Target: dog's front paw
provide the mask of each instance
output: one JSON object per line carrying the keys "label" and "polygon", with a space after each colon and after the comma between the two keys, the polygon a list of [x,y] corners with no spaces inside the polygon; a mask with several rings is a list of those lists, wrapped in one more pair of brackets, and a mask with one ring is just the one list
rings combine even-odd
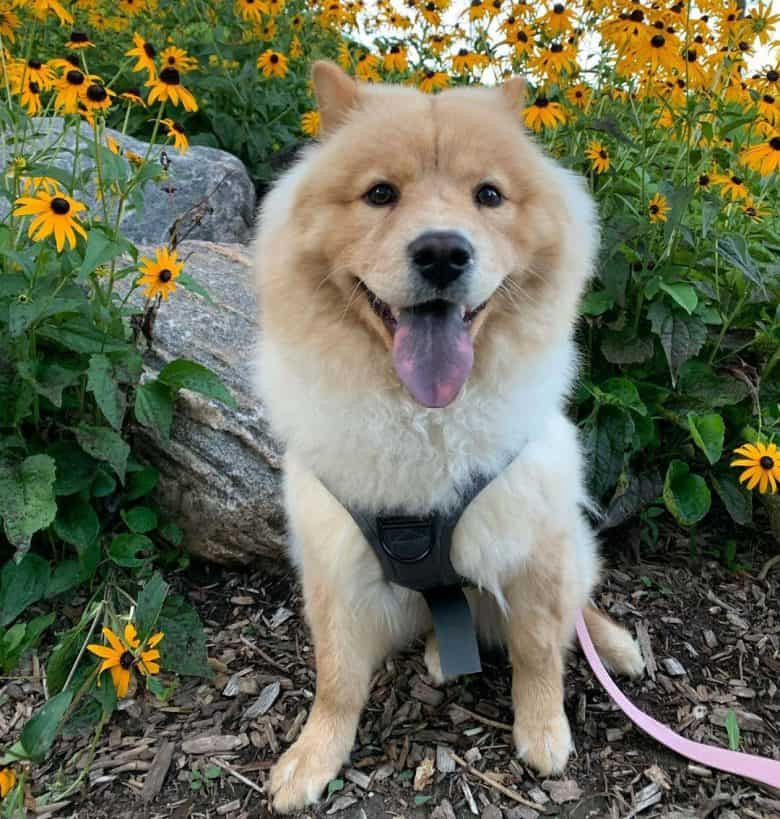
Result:
{"label": "dog's front paw", "polygon": [[442,670],[437,641],[434,634],[430,633],[427,637],[424,656],[424,661],[429,675],[432,681],[435,686],[440,686],[444,684],[445,680]]}
{"label": "dog's front paw", "polygon": [[327,754],[322,754],[322,747],[312,748],[309,743],[298,740],[280,759],[271,771],[269,780],[272,808],[277,813],[289,813],[316,802],[329,782],[338,774],[341,764],[340,760],[330,759]]}
{"label": "dog's front paw", "polygon": [[573,749],[573,744],[569,724],[565,715],[562,711],[555,716],[546,720],[540,720],[538,716],[530,715],[526,719],[516,718],[513,731],[516,750],[521,759],[543,776],[560,773],[564,770],[569,756]]}

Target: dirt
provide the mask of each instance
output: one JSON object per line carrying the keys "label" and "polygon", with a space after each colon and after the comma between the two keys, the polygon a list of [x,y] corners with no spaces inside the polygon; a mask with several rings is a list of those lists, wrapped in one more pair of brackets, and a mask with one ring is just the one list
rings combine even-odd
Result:
{"label": "dirt", "polygon": [[[435,688],[425,672],[420,643],[388,660],[375,678],[370,701],[364,712],[349,768],[333,784],[322,802],[299,816],[368,819],[396,816],[434,818],[533,819],[537,816],[694,819],[780,816],[780,793],[691,764],[641,734],[610,701],[578,651],[572,651],[566,681],[566,705],[577,751],[563,776],[545,781],[514,759],[511,736],[511,672],[504,656],[485,657],[484,673]],[[263,791],[271,764],[299,733],[313,697],[315,681],[309,635],[301,618],[299,587],[288,570],[245,574],[199,566],[168,579],[188,595],[207,624],[213,680],[185,680],[165,706],[142,692],[124,702],[101,739],[84,785],[55,816],[85,819],[261,817],[269,814]],[[741,541],[737,564],[728,568],[710,555],[722,546],[715,537],[698,539],[698,556],[691,558],[688,542],[671,534],[637,560],[636,532],[629,530],[614,534],[606,549],[608,570],[597,598],[599,605],[640,635],[651,672],[636,682],[619,681],[624,692],[644,710],[690,739],[728,748],[727,714],[733,710],[739,725],[739,750],[780,760],[780,618],[777,606],[780,567],[761,580],[759,569],[778,549],[768,540]],[[0,733],[6,743],[19,728],[23,703],[40,703],[40,684],[34,679],[10,681],[0,693]],[[52,760],[34,771],[33,793],[60,773],[72,778],[82,766],[86,738],[61,741]]]}

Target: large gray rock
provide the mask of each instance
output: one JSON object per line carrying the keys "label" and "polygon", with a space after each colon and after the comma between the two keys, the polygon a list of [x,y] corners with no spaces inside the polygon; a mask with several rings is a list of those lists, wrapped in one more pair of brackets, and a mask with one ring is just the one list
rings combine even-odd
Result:
{"label": "large gray rock", "polygon": [[[227,152],[208,147],[192,146],[183,156],[166,144],[152,148],[149,159],[160,167],[159,179],[147,181],[143,189],[140,208],[128,207],[121,223],[122,233],[133,241],[151,244],[166,244],[174,225],[178,237],[223,242],[248,242],[251,238],[256,200],[254,186],[242,162]],[[25,156],[35,155],[37,164],[48,164],[71,171],[76,144],[76,129],[70,126],[63,137],[63,119],[59,117],[31,119],[23,135]],[[79,199],[89,206],[90,214],[102,215],[102,206],[96,201],[94,163],[89,146],[94,137],[89,124],[81,123],[78,171],[84,172],[85,186]],[[106,128],[104,133],[116,140],[126,152],[130,151],[142,157],[146,155],[149,144]],[[9,133],[0,129],[0,167],[6,167],[19,149]],[[7,202],[0,200],[0,218],[8,210]],[[116,214],[116,202],[109,200],[109,212]],[[119,161],[128,166],[123,156]]]}
{"label": "large gray rock", "polygon": [[156,466],[161,474],[157,500],[184,527],[186,548],[201,557],[224,564],[249,563],[259,557],[280,558],[285,544],[284,516],[280,496],[280,449],[270,435],[263,406],[252,392],[256,330],[256,305],[245,247],[189,240],[180,246],[180,257],[186,259],[185,270],[210,292],[213,302],[180,288],[161,306],[154,325],[153,342],[145,360],[152,374],[174,358],[190,358],[214,370],[228,387],[239,405],[236,411],[185,390],[178,398],[170,442],[162,440],[147,428],[138,428],[136,439],[142,457]]}

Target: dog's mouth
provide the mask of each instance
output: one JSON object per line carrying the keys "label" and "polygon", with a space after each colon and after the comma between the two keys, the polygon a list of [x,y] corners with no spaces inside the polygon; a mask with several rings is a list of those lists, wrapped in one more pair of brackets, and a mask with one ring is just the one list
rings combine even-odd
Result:
{"label": "dog's mouth", "polygon": [[382,322],[390,337],[396,373],[411,395],[424,406],[435,408],[445,407],[454,401],[470,374],[473,364],[473,332],[476,318],[486,307],[487,301],[474,308],[439,299],[403,308],[392,307],[377,297],[364,283],[360,283],[372,310]]}

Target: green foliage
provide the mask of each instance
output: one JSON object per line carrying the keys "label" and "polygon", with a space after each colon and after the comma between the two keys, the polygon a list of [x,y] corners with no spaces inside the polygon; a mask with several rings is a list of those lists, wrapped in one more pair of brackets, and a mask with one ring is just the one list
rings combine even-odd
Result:
{"label": "green foliage", "polygon": [[729,747],[731,751],[738,751],[740,746],[740,730],[737,717],[734,711],[730,709],[727,712],[725,719],[725,727],[727,732]]}

